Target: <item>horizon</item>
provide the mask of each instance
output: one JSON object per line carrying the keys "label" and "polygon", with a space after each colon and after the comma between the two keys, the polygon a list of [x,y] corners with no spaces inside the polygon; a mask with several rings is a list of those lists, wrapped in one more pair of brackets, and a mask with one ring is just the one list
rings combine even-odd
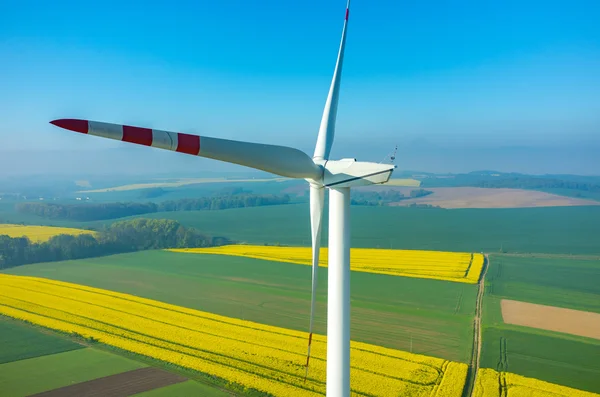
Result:
{"label": "horizon", "polygon": [[[110,157],[126,152],[119,167],[144,167],[132,161],[153,162],[160,158],[159,151],[141,153],[129,144],[79,136],[48,124],[54,118],[82,118],[219,137],[292,146],[312,153],[339,43],[346,2],[310,3],[301,6],[271,2],[264,12],[246,3],[184,3],[177,10],[148,6],[143,19],[133,5],[93,7],[75,2],[29,8],[17,3],[6,7],[0,30],[0,50],[7,55],[0,69],[6,80],[0,103],[6,113],[0,133],[4,143],[0,151],[0,166],[5,169],[43,168],[62,172],[76,165],[99,171],[111,167],[99,157],[94,164],[81,165],[77,155],[70,158],[37,158],[40,151],[50,156],[57,150],[76,150],[82,153],[114,150]],[[600,161],[595,154],[600,148],[600,62],[600,30],[594,27],[600,6],[593,2],[547,3],[542,8],[513,1],[502,5],[469,5],[429,7],[420,4],[400,5],[391,1],[374,4],[356,2],[352,5],[333,156],[381,160],[398,144],[398,166],[430,172],[463,172],[493,168],[504,172],[600,174]],[[185,156],[165,156],[174,172],[201,167],[220,168]],[[90,13],[103,23],[103,29],[89,29]],[[471,157],[468,150],[485,153]]]}

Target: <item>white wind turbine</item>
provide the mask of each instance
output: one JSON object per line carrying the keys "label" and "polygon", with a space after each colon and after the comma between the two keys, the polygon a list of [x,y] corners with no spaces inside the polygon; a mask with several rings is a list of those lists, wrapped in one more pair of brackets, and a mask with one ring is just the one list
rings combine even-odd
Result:
{"label": "white wind turbine", "polygon": [[315,150],[312,158],[300,150],[288,147],[197,136],[188,134],[78,119],[59,119],[50,122],[56,126],[81,133],[195,155],[250,167],[286,177],[306,179],[310,186],[310,212],[312,243],[312,290],[308,348],[306,368],[307,372],[312,336],[319,258],[321,226],[324,203],[324,188],[329,188],[329,231],[327,337],[327,366],[326,389],[327,397],[350,396],[350,187],[355,186],[386,183],[391,175],[396,165],[367,162],[358,162],[352,158],[328,160],[333,142],[345,44],[347,31],[350,1],[348,0],[338,57],[318,134]]}

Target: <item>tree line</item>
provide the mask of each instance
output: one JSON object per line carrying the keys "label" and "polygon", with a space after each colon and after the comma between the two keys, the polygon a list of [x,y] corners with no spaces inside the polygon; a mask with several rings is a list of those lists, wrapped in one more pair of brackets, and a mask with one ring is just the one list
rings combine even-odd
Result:
{"label": "tree line", "polygon": [[12,238],[6,235],[0,235],[0,269],[33,263],[78,259],[152,249],[203,247],[230,244],[230,240],[223,237],[211,237],[191,228],[186,228],[176,221],[165,219],[148,219],[140,218],[138,219],[116,222],[105,228],[94,235],[88,234],[74,235],[57,235],[44,242],[33,242],[27,237]]}
{"label": "tree line", "polygon": [[351,193],[351,205],[378,206],[382,206],[408,199],[422,197],[426,196],[434,192],[422,189],[414,189],[416,190],[411,190],[408,196],[396,190],[378,191],[356,191]]}
{"label": "tree line", "polygon": [[45,218],[78,221],[91,221],[112,219],[158,212],[212,210],[218,210],[234,208],[289,204],[290,196],[286,194],[282,196],[270,195],[241,194],[239,195],[193,198],[158,202],[160,203],[148,202],[144,203],[136,202],[96,203],[74,204],[27,202],[14,204],[17,212],[37,215]]}
{"label": "tree line", "polygon": [[561,189],[578,190],[592,192],[600,192],[600,184],[584,182],[564,180],[552,178],[547,178],[525,177],[516,176],[507,178],[482,180],[471,184],[471,186],[477,187],[498,188],[510,188],[533,189]]}

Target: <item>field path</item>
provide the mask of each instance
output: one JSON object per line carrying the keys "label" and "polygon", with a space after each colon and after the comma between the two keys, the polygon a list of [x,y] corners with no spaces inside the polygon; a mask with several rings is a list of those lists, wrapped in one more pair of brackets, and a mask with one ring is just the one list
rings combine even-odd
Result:
{"label": "field path", "polygon": [[100,378],[70,385],[32,395],[31,397],[45,397],[84,396],[127,397],[139,393],[187,381],[188,379],[182,376],[171,373],[158,368],[146,367]]}
{"label": "field path", "polygon": [[481,351],[481,317],[484,291],[485,289],[485,278],[489,265],[489,258],[486,253],[484,256],[484,263],[478,285],[478,290],[474,323],[473,346],[471,360],[469,366],[466,383],[463,392],[463,397],[471,397],[473,392],[476,378],[479,366]]}

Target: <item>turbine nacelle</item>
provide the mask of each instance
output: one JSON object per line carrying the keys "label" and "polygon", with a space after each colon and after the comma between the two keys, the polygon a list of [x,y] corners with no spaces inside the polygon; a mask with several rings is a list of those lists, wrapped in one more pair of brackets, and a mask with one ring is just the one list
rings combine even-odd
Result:
{"label": "turbine nacelle", "polygon": [[352,187],[386,183],[390,178],[392,173],[396,166],[392,164],[385,164],[369,162],[360,162],[353,158],[348,158],[339,160],[330,160],[326,162],[324,169],[323,186],[330,188]]}

